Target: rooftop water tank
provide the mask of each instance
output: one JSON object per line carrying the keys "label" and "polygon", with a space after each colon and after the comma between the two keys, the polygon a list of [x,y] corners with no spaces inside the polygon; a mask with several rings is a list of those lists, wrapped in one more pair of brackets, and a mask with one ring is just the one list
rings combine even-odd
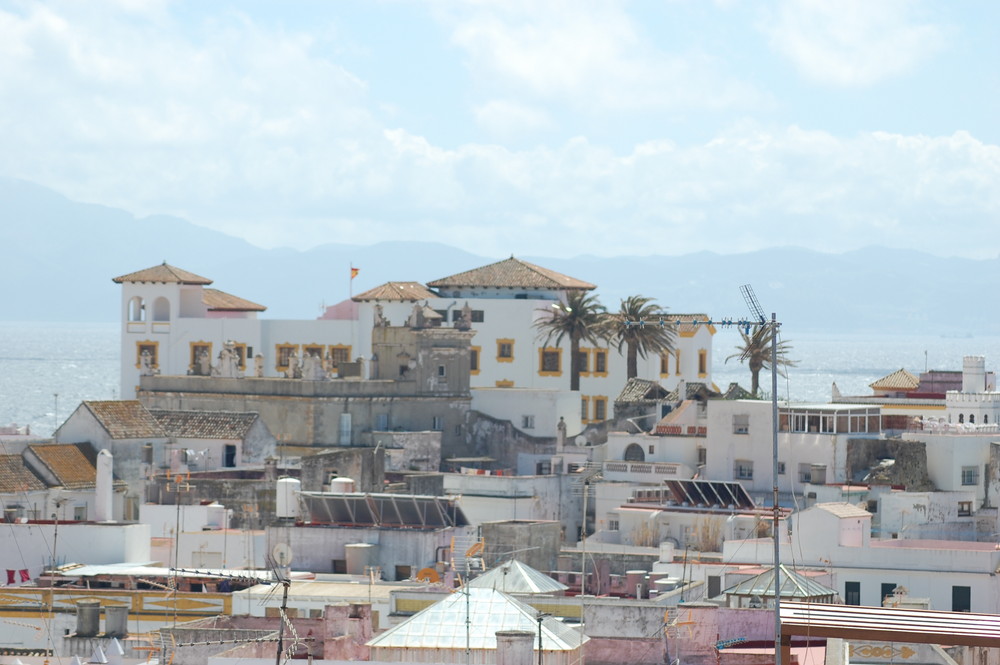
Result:
{"label": "rooftop water tank", "polygon": [[355,482],[350,477],[335,477],[330,479],[329,488],[330,493],[339,494],[354,493]]}
{"label": "rooftop water tank", "polygon": [[282,478],[277,481],[276,504],[276,517],[279,519],[296,519],[298,516],[298,494],[301,487],[301,483],[298,479],[290,478]]}
{"label": "rooftop water tank", "polygon": [[367,568],[373,565],[376,560],[378,548],[377,545],[365,543],[345,544],[346,569],[348,574],[355,575],[365,575]]}
{"label": "rooftop water tank", "polygon": [[76,637],[93,637],[97,635],[99,631],[100,617],[100,601],[95,599],[86,599],[76,601],[77,613]]}
{"label": "rooftop water tank", "polygon": [[127,632],[128,606],[123,604],[116,604],[105,606],[105,633],[107,637],[123,637],[127,636]]}

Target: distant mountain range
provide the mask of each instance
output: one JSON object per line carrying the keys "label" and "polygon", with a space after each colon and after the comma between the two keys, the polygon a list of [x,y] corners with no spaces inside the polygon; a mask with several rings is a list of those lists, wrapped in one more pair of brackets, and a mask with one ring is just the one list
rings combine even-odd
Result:
{"label": "distant mountain range", "polygon": [[[509,256],[501,246],[490,256],[472,254],[440,242],[390,240],[371,246],[329,244],[306,251],[258,248],[240,239],[203,228],[177,217],[157,216],[138,218],[123,210],[72,201],[54,191],[23,181],[0,177],[0,278],[3,308],[0,319],[11,321],[118,321],[120,312],[119,289],[110,278],[165,261],[214,280],[214,287],[267,306],[266,318],[316,318],[323,304],[330,305],[349,297],[349,265],[361,268],[353,287],[355,294],[389,280],[431,281]],[[704,313],[716,319],[746,316],[748,312],[738,287],[750,283],[766,312],[776,312],[787,336],[794,339],[794,330],[898,334],[995,335],[1000,331],[1000,315],[994,298],[1000,291],[1000,258],[987,260],[937,257],[926,253],[875,247],[839,254],[787,247],[730,255],[703,252],[679,256],[648,256],[549,258],[540,254],[521,258],[596,284],[601,301],[612,310],[621,298],[635,294],[652,296],[674,313]]]}

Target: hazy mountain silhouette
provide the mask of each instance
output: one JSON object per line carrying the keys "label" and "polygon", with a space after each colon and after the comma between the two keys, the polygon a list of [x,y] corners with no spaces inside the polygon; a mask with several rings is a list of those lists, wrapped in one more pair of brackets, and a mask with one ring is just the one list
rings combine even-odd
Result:
{"label": "hazy mountain silhouette", "polygon": [[[306,251],[287,249],[267,250],[175,217],[157,216],[138,218],[123,210],[72,201],[52,190],[24,181],[0,177],[0,246],[4,247],[0,270],[4,321],[118,321],[120,313],[119,288],[110,278],[165,261],[214,280],[214,287],[268,306],[267,318],[314,318],[321,307],[349,297],[349,265],[362,269],[353,284],[354,294],[390,280],[431,281],[509,256],[501,247],[496,255],[475,255],[439,242],[389,241],[370,246],[329,244]],[[652,296],[673,312],[701,312],[718,319],[749,314],[738,287],[750,283],[767,314],[775,310],[788,338],[794,339],[795,330],[908,334],[996,334],[1000,320],[991,296],[1000,290],[1000,259],[982,260],[937,257],[920,252],[874,247],[838,254],[786,247],[731,255],[702,252],[680,256],[650,256],[549,258],[540,255],[520,257],[598,285],[598,294],[609,309],[616,309],[619,299],[636,294]]]}

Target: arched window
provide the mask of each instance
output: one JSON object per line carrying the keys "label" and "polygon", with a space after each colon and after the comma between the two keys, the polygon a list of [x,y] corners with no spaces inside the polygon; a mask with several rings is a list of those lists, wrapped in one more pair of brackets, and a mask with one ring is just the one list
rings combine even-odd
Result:
{"label": "arched window", "polygon": [[645,454],[643,449],[638,443],[630,443],[625,450],[624,457],[624,461],[632,461],[643,462],[645,459]]}
{"label": "arched window", "polygon": [[969,417],[969,422],[970,424],[974,424],[975,422],[975,414],[970,414]]}
{"label": "arched window", "polygon": [[988,414],[984,414],[983,419],[983,424],[985,425],[989,423],[988,418]]}
{"label": "arched window", "polygon": [[964,424],[964,414],[959,414],[958,419],[958,423],[960,424]]}
{"label": "arched window", "polygon": [[170,320],[170,305],[168,299],[162,296],[155,299],[153,306],[153,321],[160,322],[165,322]]}
{"label": "arched window", "polygon": [[145,305],[142,298],[138,296],[134,296],[128,303],[128,321],[133,322],[141,322],[145,321]]}

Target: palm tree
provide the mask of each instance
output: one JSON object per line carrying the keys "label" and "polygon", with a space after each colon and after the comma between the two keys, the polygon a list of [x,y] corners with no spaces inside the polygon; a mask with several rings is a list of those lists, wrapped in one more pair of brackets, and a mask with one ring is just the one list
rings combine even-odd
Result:
{"label": "palm tree", "polygon": [[[751,392],[756,397],[759,389],[759,375],[762,369],[771,369],[772,349],[772,341],[776,330],[774,326],[757,324],[748,330],[741,330],[742,345],[736,347],[737,353],[731,355],[726,358],[726,362],[734,358],[747,363],[751,372],[752,379]],[[790,343],[779,339],[776,346],[777,358],[777,371],[782,376],[786,376],[782,367],[795,367],[798,362],[789,359],[787,355],[792,349]]]}
{"label": "palm tree", "polygon": [[676,333],[674,325],[663,321],[663,317],[667,316],[667,311],[656,304],[654,299],[636,295],[622,300],[619,311],[612,316],[612,340],[616,343],[619,353],[625,346],[627,363],[627,379],[635,378],[638,373],[638,357],[647,358],[649,354],[656,355],[671,351],[674,347]]}
{"label": "palm tree", "polygon": [[535,326],[539,332],[539,338],[543,339],[543,346],[559,345],[563,339],[568,337],[570,343],[571,391],[579,391],[580,375],[579,350],[581,342],[596,344],[607,338],[607,315],[605,307],[599,303],[597,297],[582,291],[569,291],[565,303],[553,303],[551,315],[536,321]]}

